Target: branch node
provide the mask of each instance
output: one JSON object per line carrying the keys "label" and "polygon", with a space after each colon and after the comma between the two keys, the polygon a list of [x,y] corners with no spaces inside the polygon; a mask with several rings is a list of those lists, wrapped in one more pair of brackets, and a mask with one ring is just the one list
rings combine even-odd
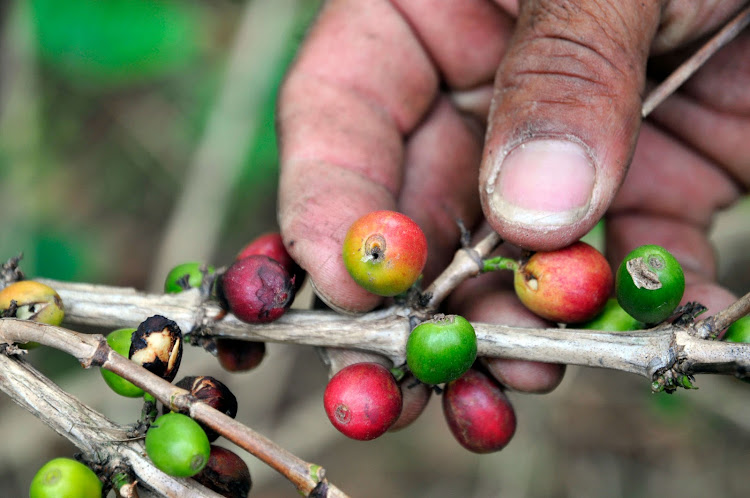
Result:
{"label": "branch node", "polygon": [[97,346],[93,354],[81,361],[81,365],[87,369],[93,366],[101,367],[108,359],[108,354],[112,351],[104,336],[98,335],[96,338],[98,342]]}

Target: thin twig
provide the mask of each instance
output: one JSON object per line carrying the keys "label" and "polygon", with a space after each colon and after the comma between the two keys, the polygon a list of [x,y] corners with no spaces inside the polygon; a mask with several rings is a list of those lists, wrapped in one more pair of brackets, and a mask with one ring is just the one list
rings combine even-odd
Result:
{"label": "thin twig", "polygon": [[458,250],[449,266],[439,275],[425,291],[425,295],[431,296],[425,310],[429,312],[434,312],[442,301],[461,283],[468,278],[478,275],[483,269],[482,259],[486,258],[501,242],[501,238],[496,232],[492,231],[472,248],[463,248]]}
{"label": "thin twig", "polygon": [[669,75],[666,79],[650,92],[644,100],[641,113],[643,118],[647,117],[650,113],[680,86],[693,74],[714,54],[738,35],[750,22],[750,5],[740,12],[697,51]]}
{"label": "thin twig", "polygon": [[699,322],[695,325],[696,336],[704,339],[715,336],[727,328],[738,319],[750,314],[750,293],[748,293],[727,308],[706,319]]}

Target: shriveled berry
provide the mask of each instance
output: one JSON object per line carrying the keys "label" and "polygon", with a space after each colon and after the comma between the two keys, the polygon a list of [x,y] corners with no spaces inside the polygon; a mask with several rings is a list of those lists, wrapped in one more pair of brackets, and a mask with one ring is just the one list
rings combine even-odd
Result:
{"label": "shriveled berry", "polygon": [[602,310],[612,291],[614,278],[610,267],[603,255],[592,246],[580,241],[560,250],[535,253],[515,271],[514,280],[515,291],[522,303],[535,314],[553,322],[576,323],[590,320]]}
{"label": "shriveled berry", "polygon": [[218,289],[219,293],[219,298],[223,305],[239,319],[249,323],[264,323],[276,320],[286,311],[293,301],[294,293],[294,280],[280,264],[267,256],[254,255],[235,262],[226,271],[220,278]]}
{"label": "shriveled berry", "polygon": [[129,358],[146,369],[170,382],[175,378],[180,365],[183,349],[182,332],[175,322],[160,315],[155,315],[143,321],[132,336],[129,352]]}
{"label": "shriveled berry", "polygon": [[442,399],[444,414],[452,434],[463,447],[475,453],[488,453],[500,450],[508,444],[516,430],[516,419],[514,410],[499,385],[487,376],[475,369],[471,369],[458,379],[446,384]]}
{"label": "shriveled berry", "polygon": [[360,218],[351,225],[344,239],[342,254],[345,267],[354,280],[362,287],[372,293],[383,296],[394,296],[408,290],[417,280],[421,274],[427,260],[427,241],[420,227],[406,215],[392,211],[375,211]]}
{"label": "shriveled berry", "polygon": [[[235,418],[238,406],[237,399],[228,387],[213,377],[209,376],[189,376],[183,378],[174,385],[188,391],[200,401],[223,413],[232,418]],[[219,437],[218,433],[202,424],[201,425],[210,441],[214,441]],[[168,411],[165,406],[164,411]]]}
{"label": "shriveled berry", "polygon": [[329,419],[336,429],[345,435],[355,440],[369,440],[374,439],[385,433],[398,418],[402,407],[402,399],[399,387],[388,368],[376,363],[359,363],[345,367],[331,378],[324,392],[324,408]]}
{"label": "shriveled berry", "polygon": [[223,339],[216,339],[217,355],[218,361],[225,370],[232,372],[241,372],[251,370],[255,368],[260,364],[264,357],[266,352],[266,347],[265,343],[261,342],[221,338]]}
{"label": "shriveled berry", "polygon": [[236,260],[240,260],[253,255],[265,255],[276,261],[294,278],[295,284],[295,290],[299,290],[304,280],[305,274],[304,270],[294,261],[287,251],[280,233],[276,232],[272,232],[261,235],[246,245],[237,255]]}
{"label": "shriveled berry", "polygon": [[252,482],[248,466],[237,454],[229,450],[212,444],[208,463],[204,469],[192,478],[208,488],[227,498],[246,498],[251,490]]}

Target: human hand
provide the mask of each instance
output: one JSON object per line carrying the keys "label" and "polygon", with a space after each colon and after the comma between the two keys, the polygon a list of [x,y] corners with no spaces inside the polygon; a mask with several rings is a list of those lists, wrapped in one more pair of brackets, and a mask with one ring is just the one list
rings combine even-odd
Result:
{"label": "human hand", "polygon": [[[733,202],[750,183],[750,140],[750,95],[746,90],[750,75],[746,54],[750,48],[748,34],[723,49],[684,88],[653,113],[653,121],[640,127],[640,107],[646,84],[646,63],[650,55],[669,53],[720,26],[739,6],[741,1],[597,2],[592,0],[523,2],[519,13],[515,2],[486,0],[440,1],[333,0],[326,3],[282,89],[278,116],[281,151],[280,224],[289,252],[310,274],[319,295],[335,308],[361,312],[375,307],[380,299],[355,285],[341,262],[341,243],[349,225],[360,216],[376,209],[397,209],[414,218],[425,231],[430,251],[425,275],[428,282],[446,265],[458,244],[457,218],[475,229],[483,218],[508,241],[534,250],[560,248],[582,237],[606,212],[609,256],[614,263],[634,247],[647,242],[666,246],[684,265],[688,282],[685,300],[698,300],[716,310],[733,297],[714,284],[715,266],[706,231],[713,212]],[[485,303],[510,301],[488,276],[470,283],[450,301],[468,318],[508,323],[520,312],[517,303],[499,308]],[[539,390],[542,374],[522,375],[522,389]],[[632,157],[630,174],[618,192]]]}

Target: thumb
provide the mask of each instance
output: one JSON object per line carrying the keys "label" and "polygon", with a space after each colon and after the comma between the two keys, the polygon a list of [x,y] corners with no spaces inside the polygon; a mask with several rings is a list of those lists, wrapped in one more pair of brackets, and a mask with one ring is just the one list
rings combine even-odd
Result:
{"label": "thumb", "polygon": [[497,73],[480,178],[480,196],[487,220],[507,241],[534,250],[549,250],[568,245],[586,233],[606,211],[624,176],[636,141],[640,122],[641,95],[645,82],[645,68],[650,45],[659,24],[659,2],[603,2],[596,0],[534,0],[521,3],[517,28]]}

